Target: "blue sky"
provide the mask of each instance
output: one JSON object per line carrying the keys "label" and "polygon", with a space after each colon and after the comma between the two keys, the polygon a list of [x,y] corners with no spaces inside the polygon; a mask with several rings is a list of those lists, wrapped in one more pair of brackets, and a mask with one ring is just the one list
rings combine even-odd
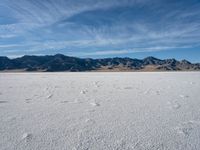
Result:
{"label": "blue sky", "polygon": [[154,56],[160,58],[166,58],[187,59],[193,62],[200,62],[200,0],[0,0],[0,55],[12,57],[16,57],[24,55],[39,55],[60,53],[73,56],[98,58],[109,57],[124,57],[143,58],[147,56]]}

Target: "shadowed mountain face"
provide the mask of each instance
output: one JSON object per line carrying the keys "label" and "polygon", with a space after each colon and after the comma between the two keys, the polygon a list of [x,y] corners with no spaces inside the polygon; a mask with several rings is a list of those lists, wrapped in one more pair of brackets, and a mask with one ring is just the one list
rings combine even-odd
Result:
{"label": "shadowed mountain face", "polygon": [[66,56],[61,54],[56,54],[58,55],[50,56],[24,56],[20,58],[12,59],[10,59],[6,57],[0,57],[0,70],[3,71],[11,70],[32,71],[45,71],[49,72],[62,71],[74,71],[72,72],[79,71],[191,71],[200,70],[200,64],[193,64],[186,60],[178,61],[174,59],[170,59],[162,60],[152,57],[148,57],[142,60],[137,59],[125,58],[116,58],[94,59],[89,59],[91,58],[84,59],[73,57]]}

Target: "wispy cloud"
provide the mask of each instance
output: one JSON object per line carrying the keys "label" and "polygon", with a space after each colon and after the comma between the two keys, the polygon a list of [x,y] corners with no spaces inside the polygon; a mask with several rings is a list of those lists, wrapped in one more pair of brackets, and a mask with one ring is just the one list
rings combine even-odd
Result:
{"label": "wispy cloud", "polygon": [[144,48],[146,47],[140,48],[124,49],[112,50],[100,51],[88,52],[84,52],[76,53],[76,55],[81,56],[87,57],[87,56],[91,57],[89,56],[103,56],[112,55],[127,54],[141,53],[146,52],[154,52],[163,50],[167,50],[179,48],[192,48],[187,46],[177,47],[168,47],[162,46],[164,47],[152,47]]}
{"label": "wispy cloud", "polygon": [[81,54],[86,55],[105,55],[126,54],[135,52],[150,51],[156,51],[169,50],[177,48],[190,48],[195,46],[199,46],[200,40],[200,3],[194,0],[188,1],[178,1],[168,2],[163,0],[159,1],[143,0],[77,0],[78,1],[70,0],[57,0],[59,1],[51,0],[21,0],[17,1],[7,0],[3,0],[0,5],[3,19],[0,22],[0,54],[7,54],[28,53],[33,54],[51,51],[60,52],[71,53],[75,55]]}

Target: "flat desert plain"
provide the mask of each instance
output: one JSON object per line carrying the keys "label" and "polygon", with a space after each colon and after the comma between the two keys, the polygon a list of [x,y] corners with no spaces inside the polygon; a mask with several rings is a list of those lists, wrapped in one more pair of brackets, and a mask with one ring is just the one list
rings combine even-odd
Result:
{"label": "flat desert plain", "polygon": [[184,72],[124,73],[94,73],[0,73],[0,150],[200,150],[200,72]]}

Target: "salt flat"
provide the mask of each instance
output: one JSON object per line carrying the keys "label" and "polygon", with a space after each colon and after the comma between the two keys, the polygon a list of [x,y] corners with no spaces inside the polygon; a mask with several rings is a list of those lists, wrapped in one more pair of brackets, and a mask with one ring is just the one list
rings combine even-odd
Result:
{"label": "salt flat", "polygon": [[174,72],[168,73],[161,73],[0,73],[0,150],[98,150],[195,150],[200,150],[200,72]]}

